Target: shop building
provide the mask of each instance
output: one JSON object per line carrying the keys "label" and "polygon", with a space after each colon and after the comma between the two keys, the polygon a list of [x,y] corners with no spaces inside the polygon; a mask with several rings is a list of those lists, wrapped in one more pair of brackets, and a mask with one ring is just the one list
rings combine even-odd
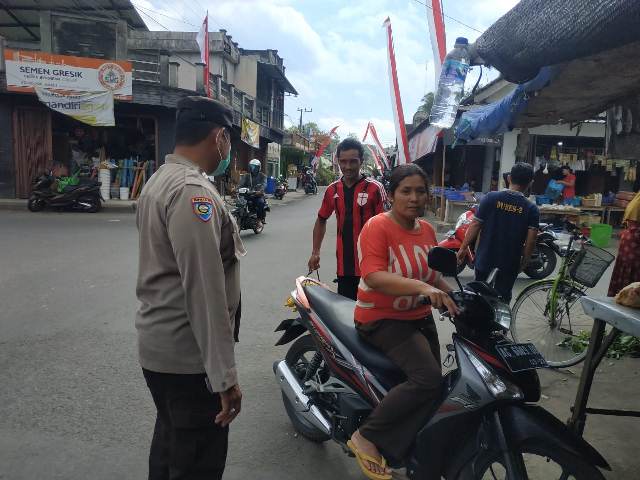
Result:
{"label": "shop building", "polygon": [[[599,161],[605,154],[606,121],[604,115],[596,115],[594,118],[572,123],[559,123],[514,129],[497,136],[500,140],[500,147],[497,156],[499,160],[499,171],[493,173],[493,181],[504,185],[504,174],[509,172],[516,161],[523,161],[532,164],[537,173],[532,193],[542,194],[552,174],[543,171],[555,172],[561,165],[570,165],[576,174],[576,193],[581,196],[596,192],[600,193],[611,190],[617,191],[619,187],[617,175],[612,175],[605,169],[602,175],[593,176],[588,173],[594,161]],[[462,111],[472,111],[476,108],[497,103],[514,91],[517,86],[499,77],[479,90],[465,102],[468,104],[462,107]],[[471,145],[484,139],[478,138],[467,143]]]}
{"label": "shop building", "polygon": [[[204,71],[194,33],[174,32],[150,32],[131,3],[123,0],[95,0],[94,7],[81,10],[70,0],[32,2],[24,0],[14,0],[11,9],[0,10],[0,198],[25,198],[30,190],[31,179],[45,169],[67,172],[79,171],[88,176],[97,163],[106,160],[112,167],[112,185],[132,183],[138,173],[146,180],[172,150],[176,104],[185,96],[204,93]],[[274,50],[241,51],[225,32],[210,33],[210,81],[212,97],[228,104],[234,111],[233,147],[234,171],[244,170],[251,157],[267,160],[268,143],[283,143],[284,92],[296,93],[284,74],[283,61]],[[7,69],[6,56],[11,56],[10,71],[18,64],[33,68],[34,57],[54,65],[80,62],[94,81],[82,87],[88,91],[102,91],[106,88],[97,81],[102,65],[118,65],[129,86],[128,95],[114,95],[113,109],[115,126],[104,127],[87,125],[50,109],[39,101],[33,90],[15,88],[16,78]],[[272,146],[270,162],[263,161],[264,166],[277,164]]]}
{"label": "shop building", "polygon": [[[261,160],[266,173],[270,175],[274,170],[268,171],[268,164],[274,165],[273,159],[268,163],[267,156],[269,142],[282,145],[284,137],[284,103],[286,95],[297,95],[297,92],[287,78],[284,63],[277,50],[249,50],[241,48],[225,30],[209,33],[209,79],[212,97],[232,107],[234,111],[234,130],[232,150],[232,171],[237,172],[246,171],[249,161],[254,158]],[[203,91],[203,73],[199,48],[196,41],[197,32],[179,32],[161,31],[157,32],[131,31],[129,35],[129,49],[134,52],[134,58],[145,61],[158,55],[157,51],[166,52],[170,78],[174,79],[179,89]],[[248,139],[248,130],[254,135]]]}

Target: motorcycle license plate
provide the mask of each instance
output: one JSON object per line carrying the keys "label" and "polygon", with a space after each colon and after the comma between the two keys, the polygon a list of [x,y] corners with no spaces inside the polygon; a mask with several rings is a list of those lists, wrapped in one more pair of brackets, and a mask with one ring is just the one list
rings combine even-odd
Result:
{"label": "motorcycle license plate", "polygon": [[542,355],[532,343],[520,343],[516,344],[497,345],[496,348],[498,353],[512,373],[542,368],[547,368],[548,364]]}

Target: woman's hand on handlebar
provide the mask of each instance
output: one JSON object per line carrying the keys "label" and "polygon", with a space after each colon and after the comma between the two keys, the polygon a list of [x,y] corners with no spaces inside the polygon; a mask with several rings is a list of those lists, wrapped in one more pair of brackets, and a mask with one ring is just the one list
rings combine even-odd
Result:
{"label": "woman's hand on handlebar", "polygon": [[460,310],[449,294],[430,285],[425,285],[422,295],[429,299],[430,304],[435,308],[439,310],[447,309],[450,314],[454,316],[458,314]]}

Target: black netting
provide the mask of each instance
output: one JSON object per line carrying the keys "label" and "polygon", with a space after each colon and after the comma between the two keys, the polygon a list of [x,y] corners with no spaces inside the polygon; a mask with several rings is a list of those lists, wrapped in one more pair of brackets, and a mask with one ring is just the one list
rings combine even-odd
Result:
{"label": "black netting", "polygon": [[498,69],[508,81],[519,83],[532,79],[541,67],[555,64],[590,55],[640,40],[640,0],[523,0],[480,36],[476,43],[477,52],[486,63]]}

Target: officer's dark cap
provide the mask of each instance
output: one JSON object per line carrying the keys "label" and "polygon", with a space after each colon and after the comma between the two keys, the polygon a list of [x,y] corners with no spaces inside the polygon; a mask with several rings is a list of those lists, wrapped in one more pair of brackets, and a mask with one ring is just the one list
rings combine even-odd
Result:
{"label": "officer's dark cap", "polygon": [[231,128],[233,124],[233,112],[229,107],[220,102],[206,97],[198,96],[190,96],[182,99],[178,102],[177,106],[176,123],[196,121],[208,121],[222,127]]}

